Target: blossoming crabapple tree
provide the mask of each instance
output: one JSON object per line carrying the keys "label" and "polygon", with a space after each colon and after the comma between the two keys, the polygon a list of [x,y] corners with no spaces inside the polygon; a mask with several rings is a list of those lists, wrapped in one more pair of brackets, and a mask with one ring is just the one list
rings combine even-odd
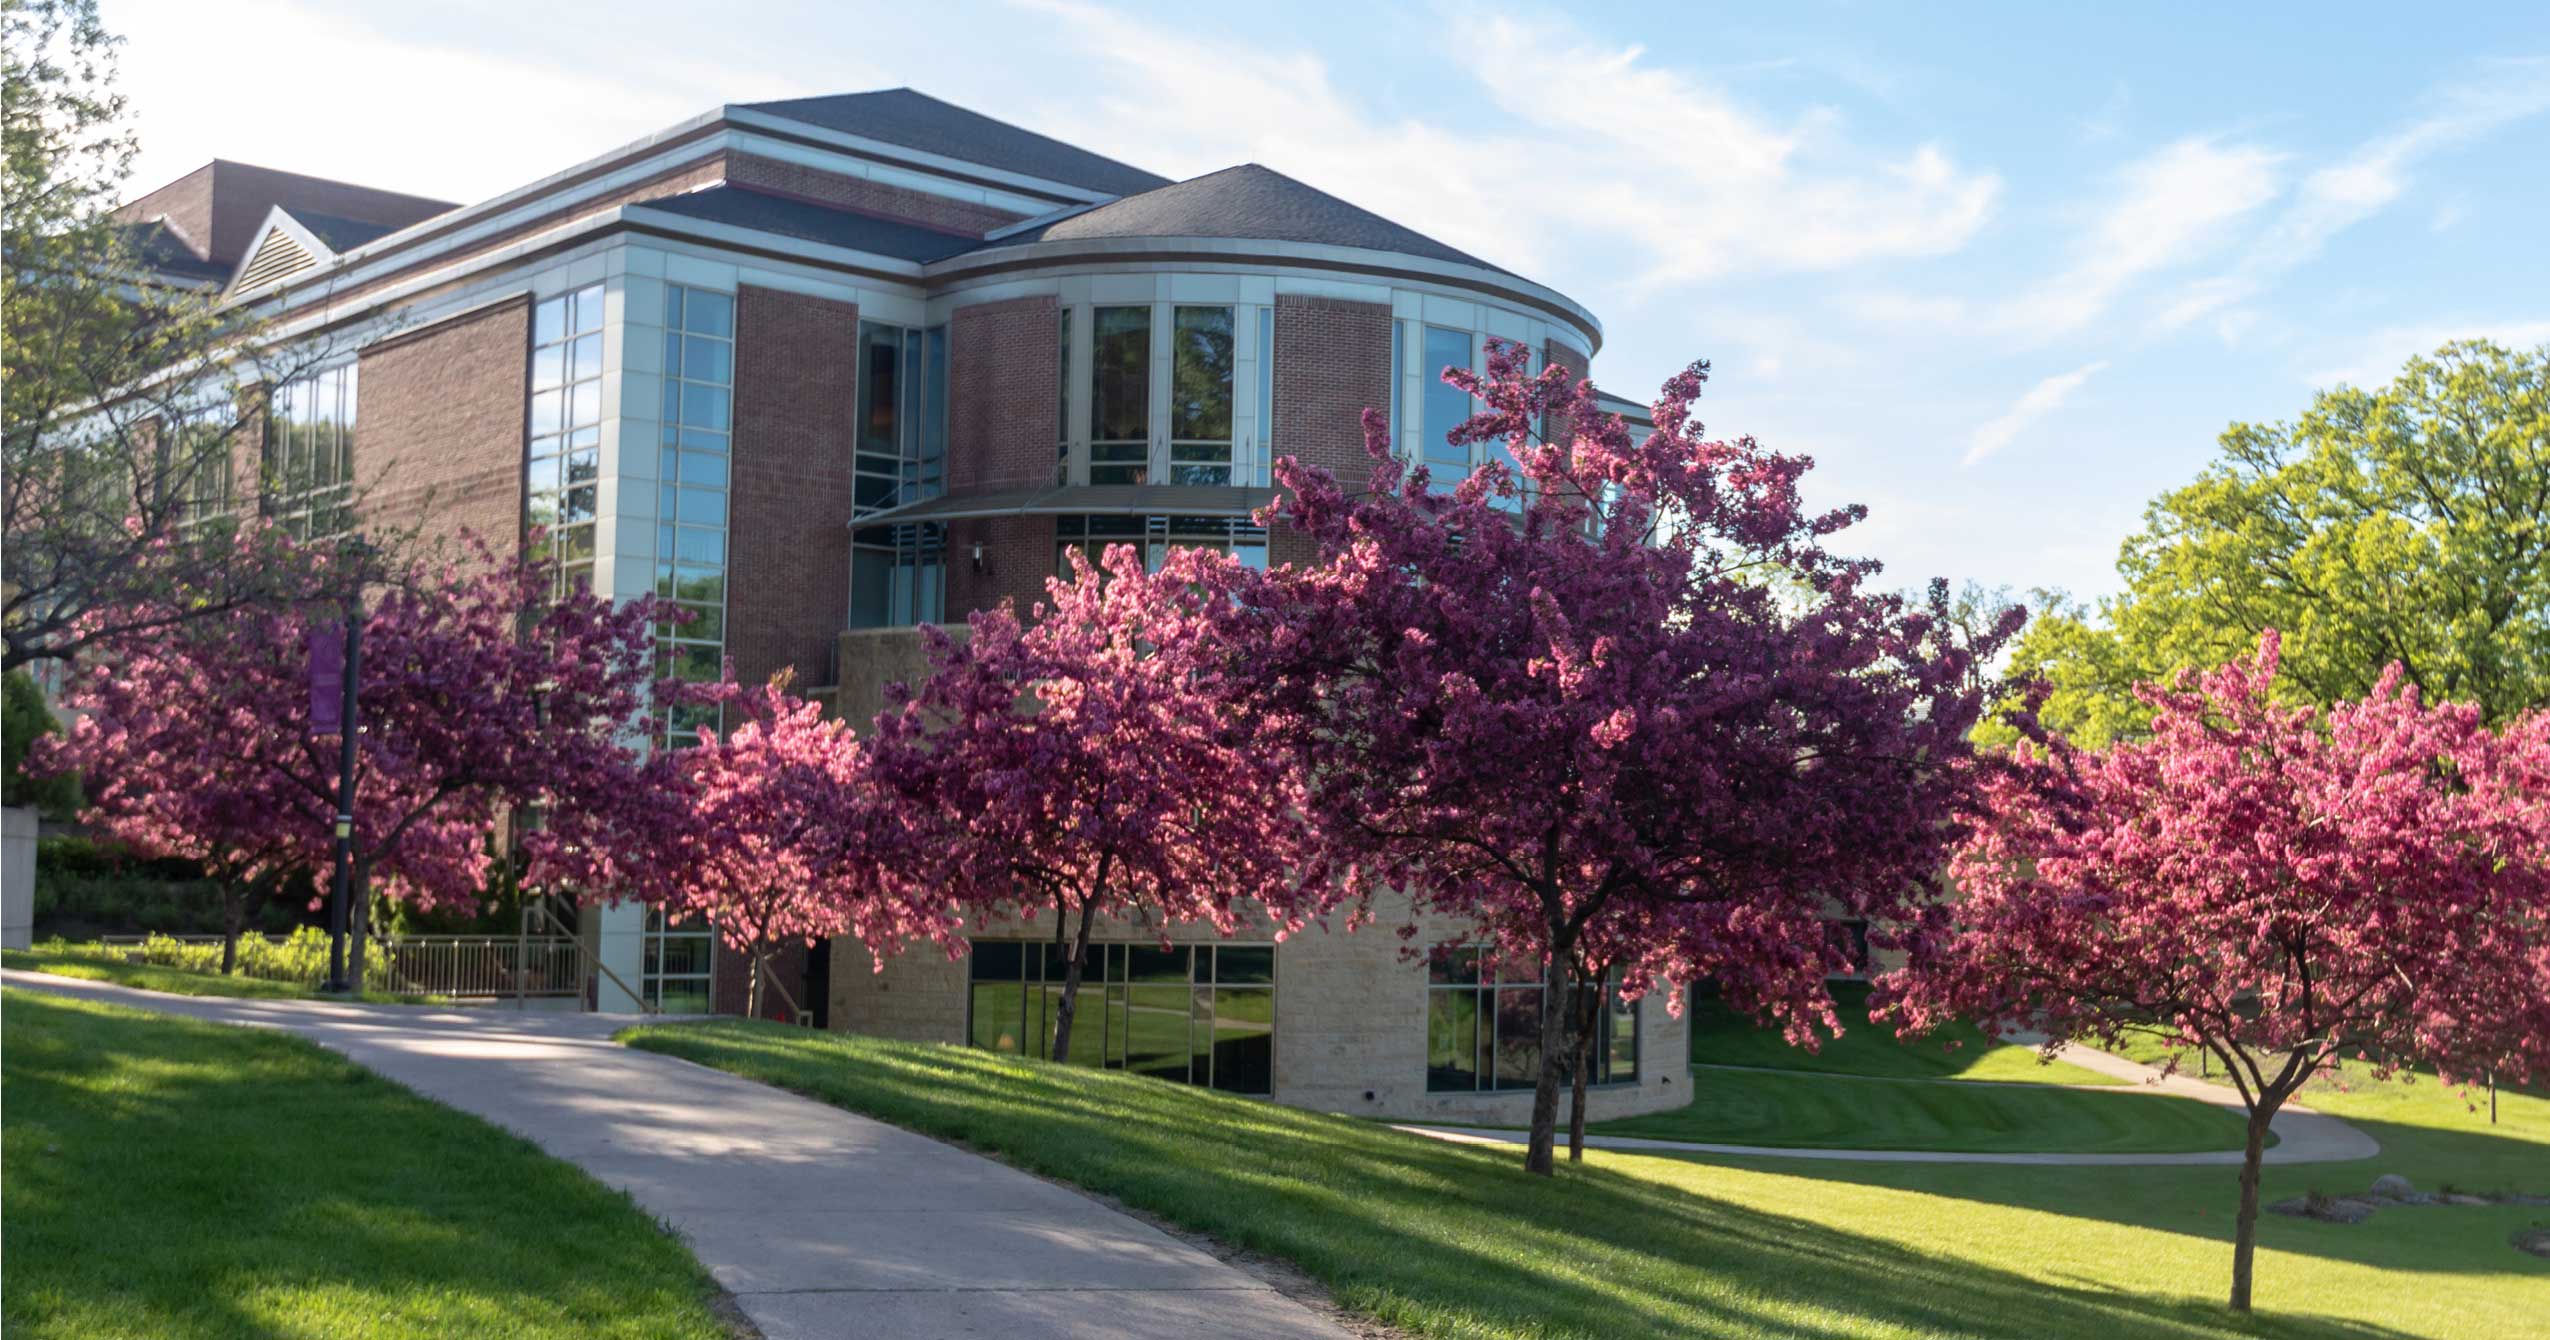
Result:
{"label": "blossoming crabapple tree", "polygon": [[945,928],[927,913],[938,902],[887,897],[874,871],[879,851],[868,839],[880,814],[860,743],[843,720],[825,718],[821,705],[795,697],[782,679],[754,690],[724,686],[729,715],[742,718],[724,733],[704,732],[699,744],[670,753],[662,784],[673,799],[674,813],[654,831],[661,833],[650,872],[637,870],[614,890],[652,898],[672,920],[702,916],[749,962],[746,1014],[764,1018],[763,986],[768,958],[781,946],[850,933],[880,950],[917,936],[945,937]]}
{"label": "blossoming crabapple tree", "polygon": [[1988,781],[1989,815],[1953,858],[1959,895],[1946,922],[1916,936],[1908,965],[1880,980],[1891,1016],[1911,1030],[1966,1017],[1989,1029],[2040,1028],[2053,1040],[2113,1044],[2135,1029],[2213,1056],[2238,1089],[2248,1111],[2229,1304],[2250,1308],[2261,1156],[2273,1117],[2301,1086],[2343,1058],[2368,1057],[2381,1076],[2412,1065],[2469,1081],[2493,1069],[2521,1078],[2550,1064],[2550,714],[2533,713],[2492,732],[2474,704],[2426,705],[2394,666],[2365,698],[2318,712],[2273,701],[2280,639],[2268,630],[2253,657],[2136,690],[2156,718],[2150,738],[2091,754],[2023,748],[2013,769]]}
{"label": "blossoming crabapple tree", "polygon": [[1271,750],[1264,720],[1240,693],[1240,668],[1218,622],[1242,576],[1229,558],[1197,550],[1174,550],[1158,572],[1146,572],[1138,550],[1116,545],[1095,568],[1075,553],[1071,580],[1049,579],[1048,596],[1023,623],[1008,607],[972,615],[963,641],[925,627],[934,669],[917,689],[891,697],[874,739],[880,791],[896,809],[885,824],[901,835],[881,862],[900,900],[944,903],[949,916],[1055,915],[1056,943],[1069,949],[1048,1055],[1069,1057],[1083,964],[1099,917],[1141,918],[1163,935],[1176,923],[1206,922],[1227,936],[1261,913],[1284,935],[1324,909],[1326,881],[1315,863],[1306,864],[1299,775]]}
{"label": "blossoming crabapple tree", "polygon": [[1982,670],[2023,616],[2013,609],[1975,639],[1960,634],[1939,583],[1924,601],[1869,589],[1876,565],[1835,559],[1823,546],[1864,510],[1809,511],[1797,488],[1812,462],[1743,440],[1707,441],[1690,413],[1707,371],[1699,364],[1665,384],[1643,441],[1560,367],[1528,376],[1524,350],[1499,341],[1484,372],[1444,374],[1485,407],[1451,439],[1502,445],[1502,455],[1448,489],[1394,456],[1380,415],[1364,416],[1372,480],[1360,492],[1290,457],[1276,467],[1285,492],[1264,519],[1309,537],[1319,559],[1257,575],[1225,610],[1267,720],[1302,766],[1308,812],[1355,888],[1376,880],[1474,926],[1506,956],[1544,965],[1545,997],[1527,1168],[1550,1173],[1559,1092],[1576,1058],[1576,1010],[1560,1007],[1589,950],[1634,993],[1711,977],[1734,1005],[1771,1016],[1801,1043],[1836,1023],[1824,979],[1844,966],[1825,929],[1830,912],[1889,922],[1934,884],[1977,773],[1966,730],[2001,690]]}
{"label": "blossoming crabapple tree", "polygon": [[[626,735],[652,702],[655,619],[673,616],[650,598],[617,606],[586,593],[553,594],[553,576],[531,561],[499,561],[475,543],[471,562],[431,569],[404,567],[382,574],[365,620],[352,867],[356,935],[351,970],[359,981],[371,886],[420,908],[475,905],[492,863],[486,839],[509,806],[606,814],[629,795],[638,762]],[[259,828],[285,844],[270,860],[316,871],[328,864],[340,764],[337,737],[311,733],[309,635],[343,617],[333,602],[239,611],[185,621],[152,620],[148,611],[110,611],[104,616],[153,631],[114,639],[82,671],[66,700],[81,716],[46,765],[76,768],[101,786],[95,818],[125,825],[155,851],[229,858],[264,845]]]}

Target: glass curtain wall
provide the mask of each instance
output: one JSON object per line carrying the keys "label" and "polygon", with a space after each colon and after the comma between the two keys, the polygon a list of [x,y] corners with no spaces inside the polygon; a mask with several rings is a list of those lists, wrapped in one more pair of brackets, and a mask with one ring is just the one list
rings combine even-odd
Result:
{"label": "glass curtain wall", "polygon": [[[722,673],[724,617],[726,606],[728,495],[730,475],[734,349],[734,298],[728,294],[679,286],[667,286],[657,548],[657,593],[676,602],[692,616],[688,623],[659,625],[659,673],[689,682],[714,682]],[[696,742],[699,727],[716,719],[715,707],[675,708],[667,723],[667,739],[676,746]]]}
{"label": "glass curtain wall", "polygon": [[[948,327],[917,329],[862,321],[856,403],[857,441],[855,457],[854,516],[863,517],[939,496],[945,491],[948,429]],[[945,533],[937,522],[862,526],[854,532],[851,623],[853,628],[906,626],[943,618]]]}
{"label": "glass curtain wall", "polygon": [[277,385],[271,398],[262,459],[269,519],[301,539],[319,539],[341,534],[351,529],[359,371],[348,363]]}
{"label": "glass curtain wall", "polygon": [[[1163,947],[1149,944],[1092,944],[1085,964],[1069,1061],[1251,1095],[1271,1094],[1275,1027],[1275,987],[1273,946],[1225,944]],[[1043,1058],[1048,1054],[1069,951],[1048,941],[975,940],[971,950],[968,1038],[978,1048]]]}
{"label": "glass curtain wall", "polygon": [[[1427,1089],[1436,1092],[1529,1089],[1537,1083],[1544,988],[1537,962],[1496,962],[1491,952],[1476,948],[1449,948],[1429,957]],[[1636,1009],[1619,1001],[1617,978],[1605,982],[1591,1085],[1634,1083],[1638,1078]]]}
{"label": "glass curtain wall", "polygon": [[525,488],[528,523],[544,533],[533,553],[553,566],[559,593],[592,588],[596,547],[596,500],[602,402],[604,288],[594,285],[542,301],[534,309],[530,383],[528,471]]}

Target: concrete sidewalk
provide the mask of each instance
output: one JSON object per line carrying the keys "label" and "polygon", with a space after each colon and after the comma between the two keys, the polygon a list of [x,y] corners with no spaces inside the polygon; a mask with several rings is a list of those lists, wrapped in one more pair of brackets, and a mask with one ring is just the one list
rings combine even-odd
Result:
{"label": "concrete sidewalk", "polygon": [[[1998,1164],[2038,1166],[2237,1166],[2244,1160],[2241,1150],[2140,1154],[1988,1153],[1789,1148],[1730,1145],[1588,1134],[1588,1148],[1851,1162]],[[2381,1147],[2373,1137],[2338,1119],[2288,1102],[2270,1123],[2277,1140],[2261,1156],[2265,1164],[2298,1164],[2363,1160],[2378,1156]],[[2164,1075],[2156,1068],[2077,1045],[2064,1048],[2063,1061],[2131,1082],[2131,1086],[2061,1086],[2081,1093],[2115,1095],[2117,1101],[2131,1101],[2134,1094],[2158,1093],[2229,1108],[2245,1118],[2246,1110],[2236,1090],[2180,1075]],[[1402,1125],[1400,1130],[1463,1143],[1526,1143],[1527,1134],[1517,1131],[1442,1126]],[[2031,1047],[2042,1041],[2015,1034],[2009,1041]],[[1821,1079],[1860,1079],[1869,1077],[1817,1075]],[[1805,1075],[1816,1072],[1788,1071],[1779,1073]]]}
{"label": "concrete sidewalk", "polygon": [[920,1340],[932,1337],[1107,1337],[1125,1340],[1346,1340],[1348,1333],[1255,1277],[1083,1195],[931,1139],[675,1058],[619,1047],[608,1039],[634,1017],[182,997],[20,971],[0,971],[6,985],[224,1023],[277,1028],[322,1044],[426,1096],[514,1131],[617,1188],[673,1227],[770,1340]]}

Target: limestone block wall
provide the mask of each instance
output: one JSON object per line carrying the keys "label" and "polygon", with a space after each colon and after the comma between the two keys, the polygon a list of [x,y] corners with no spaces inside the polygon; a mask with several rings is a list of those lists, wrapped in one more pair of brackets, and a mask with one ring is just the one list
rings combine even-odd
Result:
{"label": "limestone block wall", "polygon": [[[1459,939],[1457,923],[1421,917],[1416,939],[1403,941],[1394,929],[1408,920],[1405,905],[1382,908],[1378,923],[1353,933],[1314,926],[1277,944],[1274,1100],[1288,1105],[1360,1116],[1516,1126],[1529,1120],[1530,1090],[1431,1094],[1426,1088],[1427,974],[1423,962],[1402,958],[1403,947]],[[829,1019],[835,1029],[900,1039],[962,1044],[965,1039],[969,965],[923,943],[887,959],[880,972],[864,948],[843,942],[835,946]],[[1687,1030],[1660,992],[1639,1003],[1640,1077],[1636,1083],[1598,1087],[1588,1094],[1588,1118],[1598,1120],[1677,1108],[1689,1099]],[[1156,943],[1164,938],[1159,928],[1129,923],[1101,923],[1096,939]],[[1038,938],[1052,934],[1047,922],[985,926],[982,935],[998,938]],[[1217,941],[1210,927],[1179,926],[1165,935],[1172,944]],[[1271,927],[1232,937],[1242,942],[1272,940]]]}

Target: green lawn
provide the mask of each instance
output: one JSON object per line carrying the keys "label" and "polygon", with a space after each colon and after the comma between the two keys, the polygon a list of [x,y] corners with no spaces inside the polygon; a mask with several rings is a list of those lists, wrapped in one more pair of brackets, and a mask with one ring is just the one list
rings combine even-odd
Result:
{"label": "green lawn", "polygon": [[[1309,1113],[1128,1075],[1002,1057],[975,1049],[908,1044],[735,1021],[642,1026],[623,1035],[633,1045],[688,1058],[980,1149],[1029,1170],[1101,1192],[1238,1249],[1284,1258],[1330,1286],[1343,1304],[1425,1336],[1478,1340],[1507,1337],[1810,1336],[1825,1340],[1955,1335],[2366,1337],[2391,1333],[2486,1340],[2537,1332],[2550,1307],[2550,1263],[2516,1254],[2504,1238],[2536,1208],[2384,1210],[2396,1220],[2351,1228],[2278,1218],[2263,1226],[2259,1292],[2268,1314],[2242,1322],[2222,1310],[2234,1170],[2006,1168],[1658,1157],[1600,1152],[1546,1182],[1521,1173],[1519,1149],[1446,1145],[1358,1119]],[[2521,1112],[2494,1135],[2450,1112],[2421,1106],[2399,1157],[2322,1173],[2269,1171],[2273,1195],[2320,1185],[2350,1188],[2387,1169],[2438,1182],[2449,1163],[2469,1186],[2496,1180],[2550,1183],[2550,1101],[2520,1097]]]}
{"label": "green lawn", "polygon": [[218,1337],[443,1338],[713,1340],[730,1334],[711,1310],[715,1287],[685,1249],[628,1200],[515,1136],[421,1098],[313,1045],[276,1033],[178,1020],[32,992],[5,993],[5,1137],[0,1137],[0,1202],[4,1202],[8,1279],[0,1326],[12,1340],[213,1340]]}
{"label": "green lawn", "polygon": [[[186,995],[259,999],[315,999],[323,996],[314,986],[234,975],[230,976],[135,962],[108,956],[106,950],[85,948],[0,951],[0,966],[64,977],[102,981],[130,987]],[[446,1004],[438,997],[402,996],[366,991],[355,998],[375,1004]]]}
{"label": "green lawn", "polygon": [[1677,1110],[1592,1124],[1588,1129],[1601,1134],[1785,1148],[1845,1148],[1971,1152],[2136,1153],[2237,1149],[2245,1136],[2242,1118],[2233,1112],[2193,1100],[2159,1094],[1966,1083],[1703,1069],[1691,1074],[1692,1102]]}
{"label": "green lawn", "polygon": [[2068,1063],[2042,1063],[2032,1050],[1997,1042],[1964,1025],[1909,1044],[1866,1019],[1866,986],[1836,983],[1834,998],[1847,1030],[1812,1053],[1787,1044],[1780,1034],[1711,1000],[1691,1006],[1691,1101],[1681,1109],[1594,1124],[1600,1134],[1783,1148],[1847,1148],[1957,1152],[2145,1153],[2236,1149],[2244,1138],[2241,1119],[2226,1110],[2188,1099],[2123,1090],[2121,1081]]}
{"label": "green lawn", "polygon": [[2073,1085],[2116,1085],[2123,1081],[2065,1062],[2042,1063],[2033,1050],[1988,1039],[1971,1025],[1953,1025],[1911,1042],[1898,1041],[1891,1029],[1867,1019],[1868,985],[1836,981],[1831,987],[1836,1012],[1846,1028],[1839,1036],[1825,1038],[1816,1052],[1790,1045],[1781,1034],[1715,1000],[1693,1001],[1688,1010],[1691,1060],[1696,1064],[1753,1066],[1785,1070],[1900,1078],[1945,1078],[1989,1082],[2025,1082]]}

